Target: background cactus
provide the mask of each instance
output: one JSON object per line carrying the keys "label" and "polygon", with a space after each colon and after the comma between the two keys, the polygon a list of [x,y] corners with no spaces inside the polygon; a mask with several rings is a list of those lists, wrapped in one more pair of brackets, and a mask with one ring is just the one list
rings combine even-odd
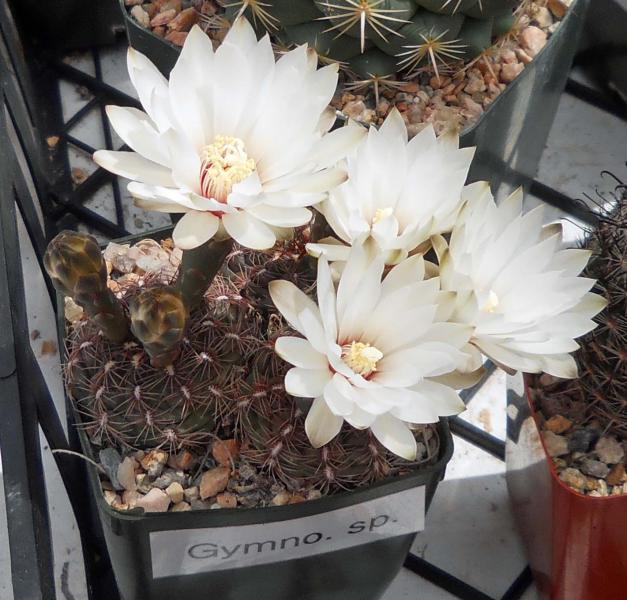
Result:
{"label": "background cactus", "polygon": [[272,250],[261,252],[234,246],[197,308],[189,316],[176,282],[164,287],[161,277],[147,278],[142,287],[131,282],[122,288],[121,310],[130,312],[135,338],[118,344],[100,336],[98,325],[90,319],[80,321],[68,332],[65,376],[67,389],[82,417],[82,424],[95,445],[145,449],[159,446],[171,452],[188,449],[202,456],[216,438],[227,439],[235,437],[241,444],[243,458],[292,489],[315,487],[327,492],[359,486],[437,459],[439,444],[435,426],[422,427],[415,432],[422,451],[416,463],[409,463],[387,452],[368,431],[355,431],[347,425],[333,442],[317,450],[311,447],[303,427],[307,407],[286,393],[283,383],[288,366],[274,351],[274,339],[291,333],[268,297],[268,282],[274,279],[287,279],[306,291],[315,291],[315,262],[305,252],[308,230],[300,230],[292,240],[280,242]]}
{"label": "background cactus", "polygon": [[589,418],[598,420],[605,429],[627,440],[627,192],[623,185],[616,209],[602,219],[588,245],[594,254],[583,275],[597,280],[596,291],[604,295],[608,301],[608,307],[594,319],[599,323],[599,327],[580,340],[580,349],[576,355],[581,377],[573,382],[574,394],[586,403]]}
{"label": "background cactus", "polygon": [[621,184],[616,195],[616,204],[611,212],[601,216],[598,227],[591,233],[586,245],[593,253],[582,275],[597,281],[593,291],[604,296],[609,301],[606,309],[595,317],[598,327],[578,340],[580,347],[574,355],[579,371],[579,378],[571,380],[537,377],[531,380],[532,388],[540,407],[546,415],[560,414],[566,415],[578,424],[606,434],[616,435],[619,439],[627,440],[627,193],[625,186]]}
{"label": "background cactus", "polygon": [[129,335],[128,321],[122,307],[114,295],[107,287],[107,268],[97,241],[92,236],[64,230],[50,242],[44,257],[45,268],[56,289],[65,295],[73,298],[83,309],[107,338],[116,343],[124,341]]}
{"label": "background cactus", "polygon": [[226,17],[232,20],[237,14],[245,14],[259,29],[268,31],[284,45],[307,43],[316,49],[323,61],[338,62],[362,80],[385,79],[400,71],[405,71],[411,74],[424,67],[431,67],[436,71],[448,63],[460,60],[471,60],[492,44],[495,37],[509,31],[514,21],[513,8],[520,4],[519,0],[234,0],[225,0]]}

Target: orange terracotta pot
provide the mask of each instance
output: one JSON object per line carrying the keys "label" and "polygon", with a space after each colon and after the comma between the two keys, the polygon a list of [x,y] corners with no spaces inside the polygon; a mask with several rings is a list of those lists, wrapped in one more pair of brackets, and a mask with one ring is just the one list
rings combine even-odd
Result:
{"label": "orange terracotta pot", "polygon": [[627,495],[603,497],[584,496],[564,484],[558,477],[552,461],[548,456],[540,433],[538,416],[530,402],[527,387],[520,378],[510,380],[508,395],[507,483],[515,515],[525,543],[530,564],[541,597],[553,600],[621,600],[627,598]]}

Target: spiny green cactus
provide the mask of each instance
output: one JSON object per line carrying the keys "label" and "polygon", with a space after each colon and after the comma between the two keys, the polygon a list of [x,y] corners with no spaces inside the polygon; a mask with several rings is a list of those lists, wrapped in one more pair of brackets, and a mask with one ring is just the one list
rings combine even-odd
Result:
{"label": "spiny green cactus", "polygon": [[243,446],[242,455],[249,461],[270,474],[291,489],[302,487],[314,487],[330,492],[367,485],[387,477],[407,473],[421,464],[428,464],[437,461],[439,445],[436,426],[432,425],[418,427],[414,433],[418,443],[424,446],[415,462],[406,461],[386,450],[368,430],[357,430],[345,424],[337,437],[321,448],[313,448],[306,437],[304,425],[305,413],[293,402],[285,402],[281,395],[272,390],[262,390],[260,395],[264,401],[256,404],[242,403],[239,409],[243,412],[241,428],[246,442]]}
{"label": "spiny green cactus", "polygon": [[[165,289],[158,284],[153,288],[127,289],[125,295],[135,313],[138,298],[148,298],[148,306],[154,297],[171,301],[174,307],[175,333],[171,341],[178,341],[178,346],[165,367],[149,355],[149,349],[154,342],[114,344],[98,335],[91,321],[82,322],[69,333],[65,376],[67,388],[83,418],[82,423],[94,444],[136,448],[163,447],[173,452],[183,448],[204,450],[215,437],[223,418],[228,420],[234,402],[244,391],[249,376],[247,364],[251,355],[262,353],[266,344],[253,308],[241,296],[237,299],[223,293],[210,300],[191,314],[185,335],[181,337],[180,320],[185,311],[180,296],[170,288]],[[214,288],[221,288],[222,282],[220,276],[214,283]],[[163,324],[168,320],[166,315],[156,321]],[[271,376],[264,373],[257,376],[261,379]],[[168,338],[167,329],[163,337]]]}
{"label": "spiny green cactus", "polygon": [[129,334],[129,325],[122,306],[107,286],[107,268],[97,241],[92,236],[64,230],[50,242],[44,257],[44,265],[56,289],[61,293],[72,298],[94,322],[107,338],[116,343],[125,341]]}
{"label": "spiny green cactus", "polygon": [[580,377],[571,383],[571,387],[576,389],[578,397],[585,402],[589,416],[599,421],[603,427],[627,441],[627,189],[622,185],[616,195],[616,205],[609,215],[603,217],[588,245],[593,254],[583,274],[597,281],[595,290],[608,300],[608,307],[594,319],[600,325],[580,340],[580,347],[575,356],[579,367]]}
{"label": "spiny green cactus", "polygon": [[149,356],[154,367],[166,367],[172,364],[180,353],[180,345],[184,335],[188,316],[187,310],[181,294],[171,286],[160,286],[153,288],[143,289],[131,299],[129,304],[131,323],[131,331],[141,343]]}
{"label": "spiny green cactus", "polygon": [[232,250],[233,244],[231,239],[223,240],[212,240],[194,249],[184,251],[178,279],[176,284],[189,311],[201,306],[203,297],[228,254]]}
{"label": "spiny green cactus", "polygon": [[224,2],[228,19],[244,13],[259,29],[268,31],[285,45],[307,43],[316,49],[323,60],[338,62],[364,80],[385,80],[400,71],[412,72],[429,65],[436,71],[445,64],[459,60],[470,60],[490,46],[496,36],[509,30],[513,23],[513,9],[521,0],[231,0]]}
{"label": "spiny green cactus", "polygon": [[[307,229],[297,231],[293,239],[280,242],[270,251],[255,251],[235,246],[226,258],[222,268],[186,320],[187,309],[178,283],[167,286],[149,279],[140,287],[132,283],[123,288],[123,309],[130,311],[133,332],[139,341],[113,342],[100,335],[98,326],[91,320],[82,320],[68,332],[65,377],[67,389],[82,417],[81,422],[94,444],[130,448],[162,447],[172,452],[185,448],[202,455],[217,437],[239,439],[244,458],[291,488],[315,487],[328,492],[364,485],[388,476],[408,471],[416,466],[389,453],[368,431],[356,431],[347,425],[336,439],[320,449],[312,448],[304,430],[305,406],[285,392],[284,377],[290,366],[275,353],[274,344],[277,337],[293,334],[276,310],[268,294],[268,283],[275,279],[289,280],[308,293],[315,293],[315,262],[306,254]],[[420,462],[436,461],[439,445],[434,425],[416,430],[417,440],[426,447]]]}

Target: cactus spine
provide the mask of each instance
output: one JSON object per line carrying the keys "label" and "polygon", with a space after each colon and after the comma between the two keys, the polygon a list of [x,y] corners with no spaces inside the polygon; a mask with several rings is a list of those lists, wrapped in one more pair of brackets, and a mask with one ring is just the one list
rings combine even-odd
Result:
{"label": "cactus spine", "polygon": [[496,35],[509,29],[513,23],[512,9],[521,2],[517,0],[263,0],[238,0],[225,3],[227,17],[231,19],[240,14],[245,14],[262,31],[266,30],[283,43],[308,44],[316,49],[323,60],[338,62],[363,80],[385,79],[401,71],[412,73],[418,69],[429,65],[437,71],[439,66],[459,60],[470,60],[489,47]]}
{"label": "cactus spine", "polygon": [[608,307],[595,318],[599,326],[580,341],[581,347],[576,356],[581,377],[575,381],[577,395],[586,403],[588,415],[599,422],[610,431],[623,439],[627,439],[627,191],[623,184],[617,191],[617,206],[602,219],[588,245],[593,255],[583,275],[597,280],[596,290],[608,300]]}

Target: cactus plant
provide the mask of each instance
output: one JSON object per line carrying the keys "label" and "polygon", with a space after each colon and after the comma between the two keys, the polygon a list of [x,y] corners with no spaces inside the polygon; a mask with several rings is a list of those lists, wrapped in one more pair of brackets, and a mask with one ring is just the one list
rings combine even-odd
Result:
{"label": "cactus plant", "polygon": [[65,376],[67,388],[83,417],[83,423],[93,443],[138,448],[157,446],[173,450],[206,446],[210,443],[221,416],[229,417],[232,402],[244,392],[237,385],[246,385],[241,376],[251,355],[260,354],[265,343],[253,307],[243,298],[224,288],[225,280],[219,276],[213,286],[214,296],[191,314],[187,330],[181,335],[186,317],[186,309],[179,294],[172,287],[147,284],[142,288],[130,287],[125,290],[124,300],[130,307],[134,332],[140,340],[117,344],[102,339],[91,321],[83,321],[69,333]]}
{"label": "cactus plant", "polygon": [[[122,323],[131,322],[132,339],[111,340],[99,335],[100,325],[94,319],[81,320],[68,332],[65,377],[67,389],[82,417],[81,422],[94,444],[131,448],[163,447],[170,451],[185,449],[201,452],[219,435],[239,438],[245,459],[292,489],[315,487],[327,492],[363,485],[436,459],[439,442],[434,425],[421,427],[416,432],[417,440],[423,444],[423,451],[414,463],[393,456],[368,431],[356,431],[346,425],[340,437],[321,449],[312,449],[304,430],[305,413],[285,390],[283,381],[289,366],[274,352],[274,339],[290,331],[274,307],[268,293],[268,283],[275,279],[289,280],[310,293],[315,287],[315,262],[305,251],[309,231],[300,229],[292,239],[280,242],[271,251],[254,251],[235,245],[226,256],[222,269],[212,281],[215,263],[202,267],[196,256],[185,260],[185,254],[225,253],[224,246],[214,247],[212,243],[185,253],[179,279],[166,286],[157,278],[147,279],[142,287],[133,282],[121,287],[122,299],[116,303]],[[98,264],[99,249],[92,237],[66,231],[61,238],[73,240],[73,260]],[[199,271],[189,277],[195,282],[190,297],[197,303],[189,314],[180,283],[187,268]],[[53,279],[61,292],[73,296],[73,287],[59,284],[59,275]],[[60,245],[58,238],[50,244],[50,258]],[[211,283],[205,294],[197,292],[203,281]]]}
{"label": "cactus plant", "polygon": [[596,291],[604,296],[608,302],[607,308],[595,318],[599,327],[581,340],[580,349],[575,356],[579,368],[580,378],[569,383],[567,393],[571,398],[585,401],[588,418],[598,420],[603,428],[627,440],[627,239],[627,191],[622,187],[617,197],[617,206],[606,216],[601,218],[600,224],[591,237],[588,246],[593,253],[584,275],[597,280]]}
{"label": "cactus plant", "polygon": [[240,14],[245,14],[262,30],[267,30],[285,45],[307,43],[316,49],[323,61],[338,62],[352,72],[361,80],[386,80],[399,71],[413,72],[428,65],[438,75],[439,69],[448,63],[460,60],[470,60],[489,47],[496,36],[508,30],[513,23],[513,10],[519,0],[295,0],[237,0],[224,2],[227,18],[231,19]]}

